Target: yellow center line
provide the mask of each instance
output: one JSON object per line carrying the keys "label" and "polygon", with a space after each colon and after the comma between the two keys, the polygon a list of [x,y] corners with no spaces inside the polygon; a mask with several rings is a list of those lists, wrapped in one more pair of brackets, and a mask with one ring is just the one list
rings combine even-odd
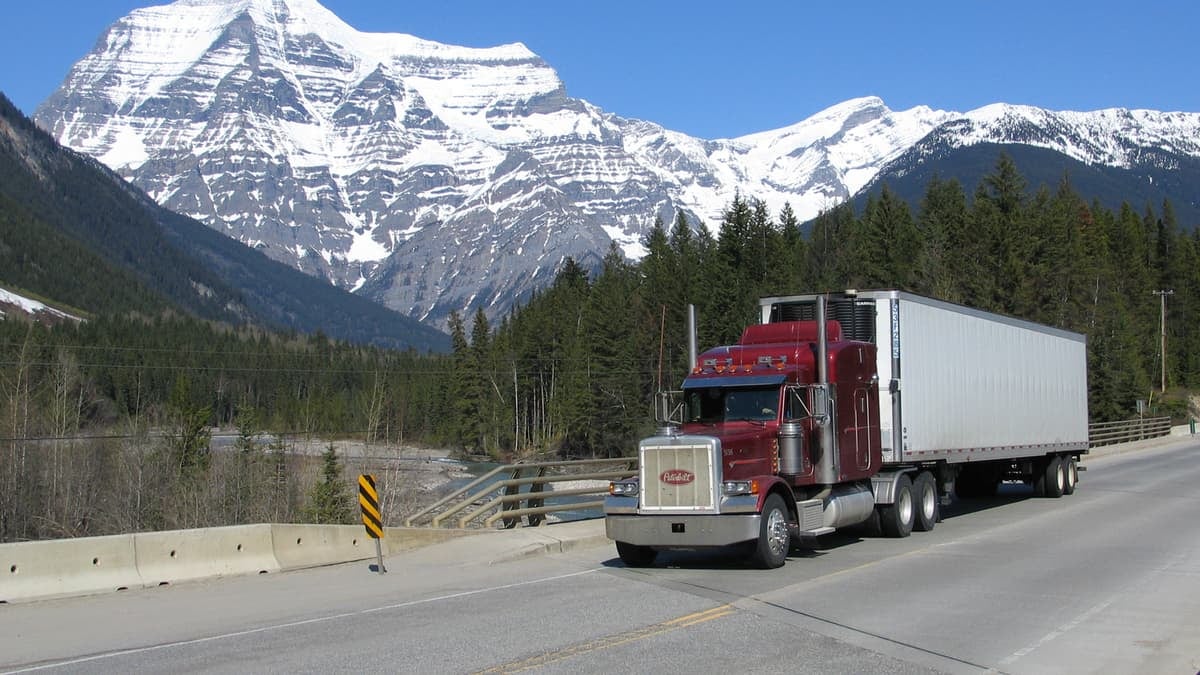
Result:
{"label": "yellow center line", "polygon": [[479,672],[475,675],[487,673],[516,673],[543,666],[577,656],[630,643],[721,618],[735,613],[736,608],[728,604],[682,616],[646,627],[613,635],[598,638],[526,659],[496,666]]}

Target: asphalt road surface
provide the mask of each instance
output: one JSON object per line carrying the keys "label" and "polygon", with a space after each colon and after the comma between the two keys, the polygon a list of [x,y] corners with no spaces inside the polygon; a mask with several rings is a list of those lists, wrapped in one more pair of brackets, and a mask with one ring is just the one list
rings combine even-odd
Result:
{"label": "asphalt road surface", "polygon": [[84,598],[0,606],[0,672],[407,672],[418,673],[539,672],[543,673],[806,672],[835,673],[1000,672],[1023,673],[1196,673],[1200,663],[1200,445],[1186,441],[1142,452],[1088,460],[1076,494],[1059,499],[1038,499],[1022,486],[1003,486],[999,497],[947,506],[936,530],[896,541],[841,533],[825,537],[817,549],[793,549],[785,568],[768,571],[749,568],[733,555],[664,554],[652,569],[626,569],[609,545],[492,564],[497,554],[465,539],[388,559],[388,575],[371,573],[364,562],[269,576],[235,578]]}

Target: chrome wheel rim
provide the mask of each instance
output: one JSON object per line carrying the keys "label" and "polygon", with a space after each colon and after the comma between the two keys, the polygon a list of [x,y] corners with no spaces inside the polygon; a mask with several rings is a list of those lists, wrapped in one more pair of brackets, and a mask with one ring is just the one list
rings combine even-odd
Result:
{"label": "chrome wheel rim", "polygon": [[899,515],[902,522],[907,523],[911,522],[913,518],[913,501],[911,491],[903,491],[897,505]]}
{"label": "chrome wheel rim", "polygon": [[921,509],[925,520],[930,521],[934,518],[935,512],[935,496],[934,491],[931,485],[927,484],[922,488],[920,497],[921,501]]}
{"label": "chrome wheel rim", "polygon": [[785,515],[778,509],[771,511],[768,516],[766,532],[767,536],[767,545],[773,555],[778,556],[786,553],[789,541],[789,537]]}

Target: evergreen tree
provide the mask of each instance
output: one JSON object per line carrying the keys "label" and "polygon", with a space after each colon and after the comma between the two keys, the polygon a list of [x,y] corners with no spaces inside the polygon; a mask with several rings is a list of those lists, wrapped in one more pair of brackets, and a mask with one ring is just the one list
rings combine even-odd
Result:
{"label": "evergreen tree", "polygon": [[641,260],[642,282],[641,297],[645,299],[644,308],[647,314],[642,320],[654,333],[664,361],[659,366],[667,379],[671,381],[682,376],[686,363],[686,336],[685,332],[687,299],[685,271],[660,219],[656,221],[644,242],[648,254]]}
{"label": "evergreen tree", "polygon": [[588,444],[594,456],[620,456],[628,451],[628,444],[641,424],[650,417],[648,404],[643,395],[648,388],[645,368],[648,350],[638,348],[636,319],[641,312],[635,273],[614,244],[605,256],[602,270],[592,289],[586,320],[591,343],[591,412],[588,431]]}
{"label": "evergreen tree", "polygon": [[335,448],[331,442],[322,455],[322,465],[320,479],[314,485],[310,494],[310,502],[304,518],[309,522],[315,524],[353,524],[354,508],[352,497],[342,476],[342,467]]}
{"label": "evergreen tree", "polygon": [[177,470],[177,476],[185,478],[197,478],[208,469],[210,458],[210,433],[208,426],[210,411],[208,407],[195,404],[192,399],[190,379],[181,373],[176,379],[170,398],[167,403],[171,426],[167,437],[171,453],[172,461]]}
{"label": "evergreen tree", "polygon": [[785,203],[779,215],[779,241],[776,252],[771,258],[767,282],[763,290],[766,295],[783,295],[792,294],[810,287],[809,275],[807,268],[807,248],[797,216],[789,203]]}
{"label": "evergreen tree", "polygon": [[499,383],[498,365],[494,360],[490,324],[481,306],[476,312],[473,320],[470,351],[473,363],[474,374],[470,396],[476,406],[475,414],[469,419],[474,445],[497,457],[501,449],[501,417],[505,402]]}
{"label": "evergreen tree", "polygon": [[970,235],[966,196],[957,180],[942,181],[936,174],[928,185],[921,203],[917,227],[922,244],[914,270],[914,286],[917,292],[952,302],[964,303],[973,289],[972,281],[982,275],[982,253],[976,243],[977,238]]}
{"label": "evergreen tree", "polygon": [[972,213],[973,227],[985,245],[982,255],[984,261],[982,278],[978,282],[970,299],[975,306],[1011,315],[1018,312],[1017,285],[1024,276],[1032,237],[1024,208],[1026,184],[1009,155],[1000,153],[994,172],[985,176],[976,191]]}
{"label": "evergreen tree", "polygon": [[897,288],[910,291],[914,286],[914,267],[921,245],[919,235],[907,205],[885,183],[878,199],[869,200],[864,214],[856,261],[859,265],[850,281],[852,285],[868,288]]}
{"label": "evergreen tree", "polygon": [[448,409],[451,415],[449,425],[450,440],[468,451],[479,451],[476,420],[478,385],[478,375],[475,362],[475,356],[470,347],[462,319],[457,311],[452,311],[448,318],[452,345],[451,368]]}
{"label": "evergreen tree", "polygon": [[814,221],[808,248],[808,268],[813,291],[828,291],[846,289],[854,266],[852,247],[857,223],[851,205],[847,202],[820,213]]}

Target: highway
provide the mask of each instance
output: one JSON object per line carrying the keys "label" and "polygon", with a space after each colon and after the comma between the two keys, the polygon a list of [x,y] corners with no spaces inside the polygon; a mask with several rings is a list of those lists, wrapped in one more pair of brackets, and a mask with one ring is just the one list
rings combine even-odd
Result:
{"label": "highway", "polygon": [[427,673],[529,672],[552,673],[673,672],[968,673],[1196,673],[1200,663],[1200,444],[1189,439],[1135,453],[1088,459],[1076,494],[1056,500],[1034,498],[1024,486],[1004,486],[996,498],[954,504],[934,531],[895,541],[840,533],[823,538],[818,549],[795,548],[783,569],[766,571],[750,568],[731,555],[664,554],[652,569],[626,569],[610,545],[595,545],[600,521],[564,527],[564,531],[591,533],[585,544],[563,553],[515,558],[502,550],[504,535],[462,539],[388,558],[388,574],[373,574],[364,562],[256,577],[231,578],[82,598],[0,606],[0,672],[384,672]]}

